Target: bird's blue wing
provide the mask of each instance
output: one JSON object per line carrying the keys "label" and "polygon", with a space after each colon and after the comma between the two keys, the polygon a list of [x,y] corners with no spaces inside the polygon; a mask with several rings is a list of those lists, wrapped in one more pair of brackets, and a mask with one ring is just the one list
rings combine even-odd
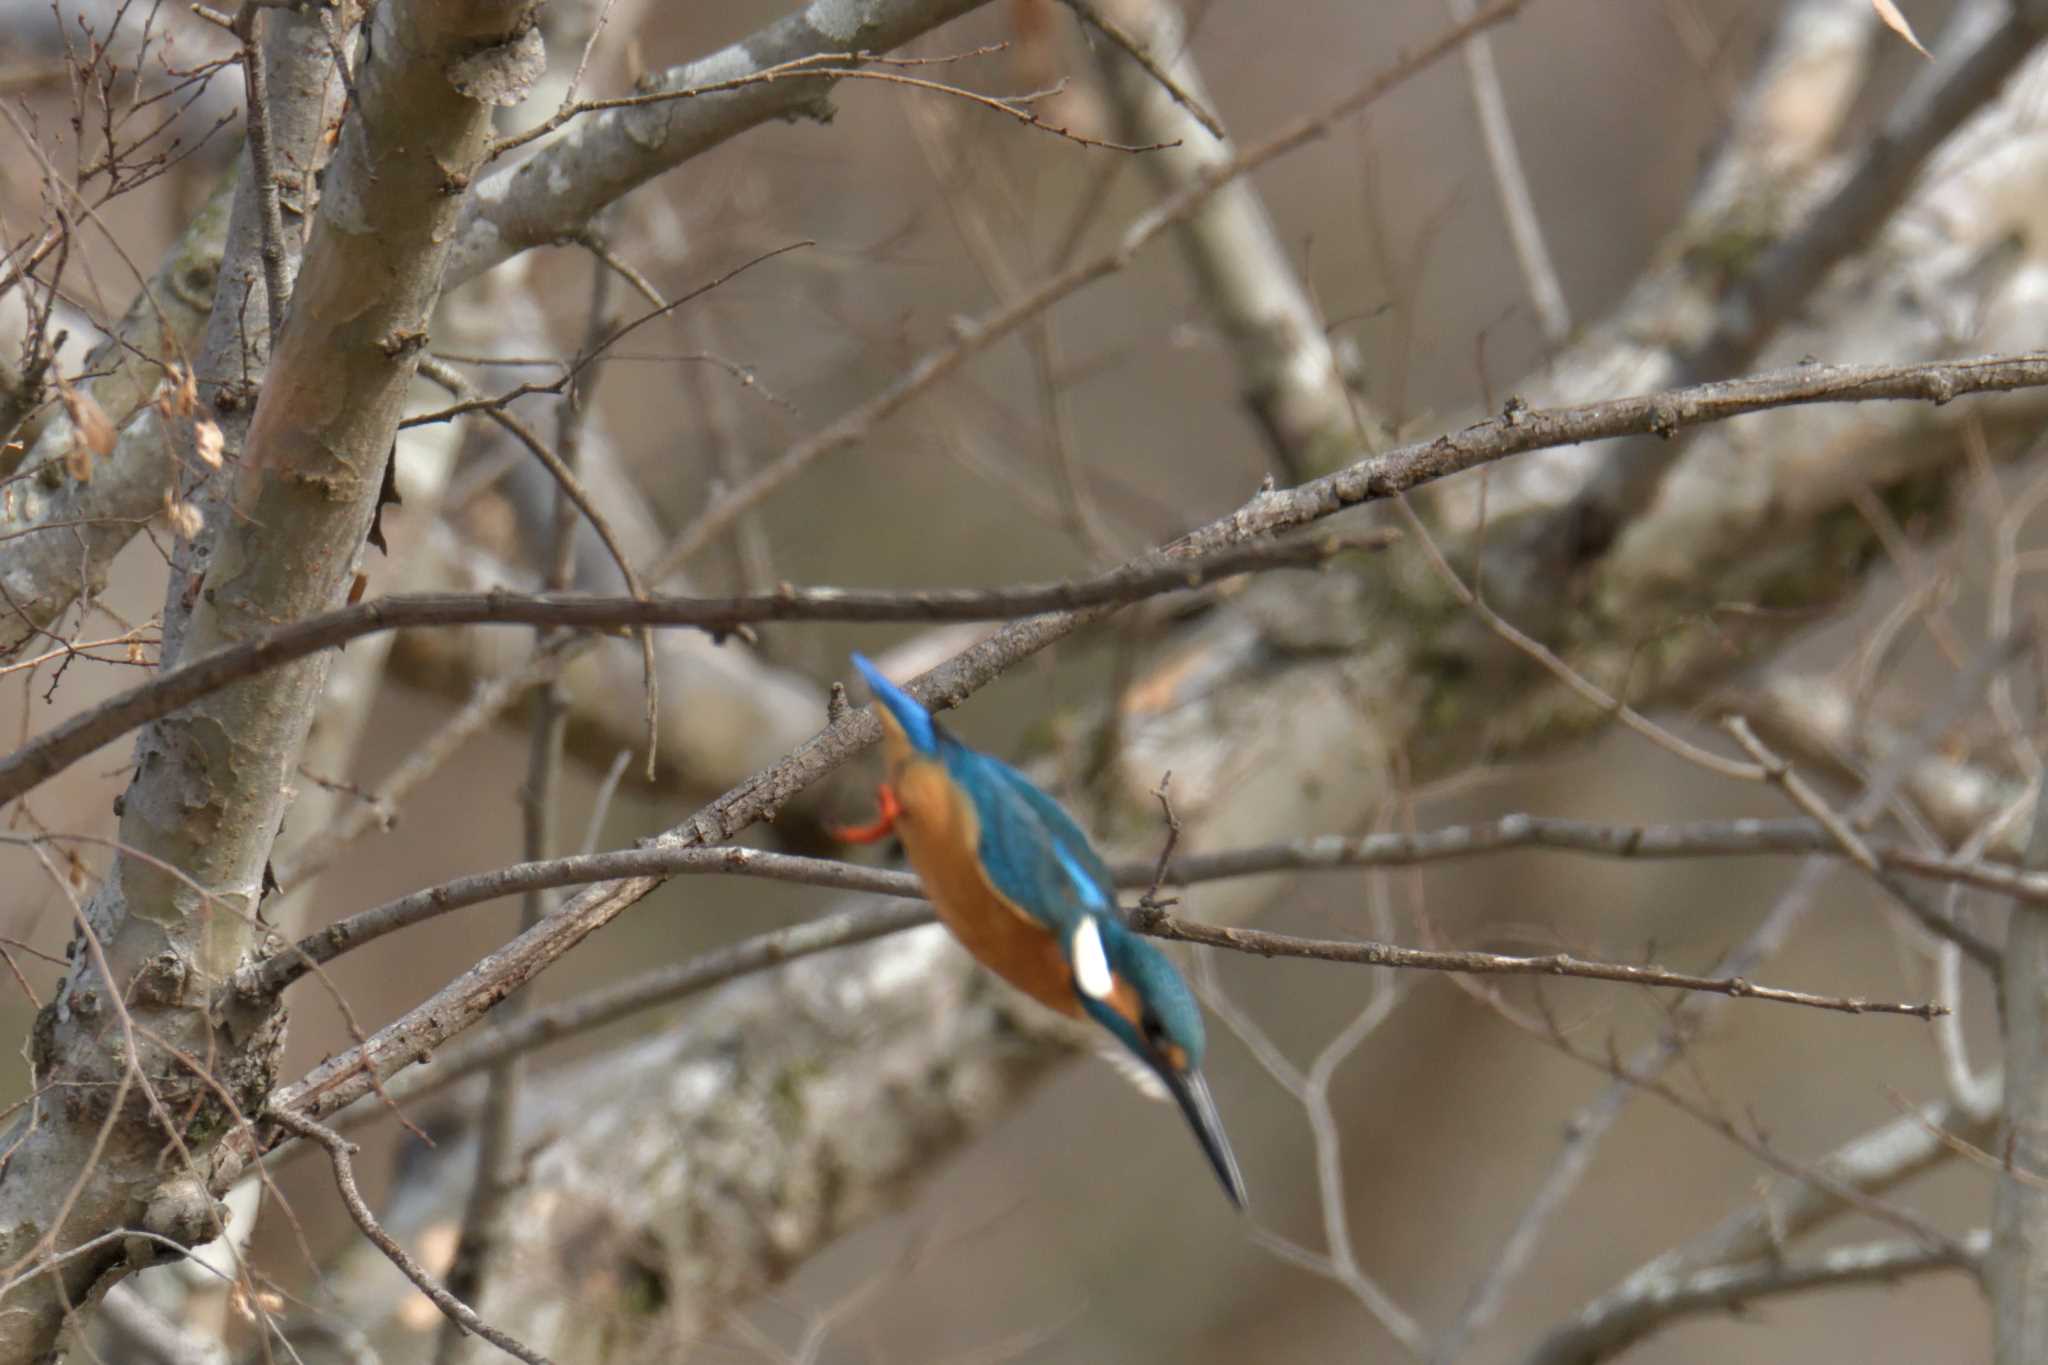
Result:
{"label": "bird's blue wing", "polygon": [[1033,811],[1051,837],[1062,858],[1072,865],[1076,876],[1084,878],[1102,891],[1112,907],[1115,903],[1113,878],[1085,833],[1061,805],[1012,766],[992,756],[978,755],[994,777],[1003,783]]}
{"label": "bird's blue wing", "polygon": [[1116,916],[1118,912],[1111,875],[1076,824],[1054,801],[1008,764],[957,745],[947,756],[948,769],[975,804],[980,824],[978,853],[991,883],[1004,897],[1060,935],[1062,943],[1084,914]]}

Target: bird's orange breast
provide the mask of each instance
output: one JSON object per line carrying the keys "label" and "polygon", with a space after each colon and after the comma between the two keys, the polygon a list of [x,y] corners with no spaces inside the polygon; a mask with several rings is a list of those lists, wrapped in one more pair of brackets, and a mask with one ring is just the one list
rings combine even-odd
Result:
{"label": "bird's orange breast", "polygon": [[901,809],[895,825],[906,852],[942,922],[974,958],[1041,1003],[1070,1017],[1084,1017],[1064,954],[1051,931],[1000,894],[985,875],[978,860],[979,820],[970,802],[938,764],[916,761],[900,765],[891,777]]}

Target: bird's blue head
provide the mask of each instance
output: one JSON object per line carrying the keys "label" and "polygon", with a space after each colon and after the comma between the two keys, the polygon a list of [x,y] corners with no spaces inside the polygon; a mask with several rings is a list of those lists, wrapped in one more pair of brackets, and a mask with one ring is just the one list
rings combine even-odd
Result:
{"label": "bird's blue head", "polygon": [[1083,996],[1084,1007],[1154,1073],[1181,1107],[1233,1203],[1242,1209],[1248,1200],[1243,1180],[1201,1069],[1205,1048],[1205,1032],[1199,1004],[1177,969],[1160,949],[1107,916],[1100,921],[1104,951],[1115,980],[1135,997],[1135,1020],[1124,1011],[1129,999],[1120,991],[1101,1001]]}
{"label": "bird's blue head", "polygon": [[886,716],[895,722],[914,752],[934,758],[938,753],[938,732],[930,714],[924,706],[906,691],[888,680],[865,655],[854,652],[851,660],[868,684]]}
{"label": "bird's blue head", "polygon": [[1112,1008],[1114,1022],[1104,1021],[1130,1049],[1158,1071],[1192,1072],[1200,1069],[1205,1049],[1205,1032],[1199,1005],[1177,969],[1158,947],[1112,920],[1103,921],[1105,955],[1116,978],[1130,985],[1139,1005],[1139,1018],[1134,1022]]}

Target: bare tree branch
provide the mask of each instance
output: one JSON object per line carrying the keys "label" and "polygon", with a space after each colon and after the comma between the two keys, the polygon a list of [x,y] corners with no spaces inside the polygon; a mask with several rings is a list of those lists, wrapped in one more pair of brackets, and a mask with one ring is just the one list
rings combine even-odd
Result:
{"label": "bare tree branch", "polygon": [[[1715,331],[1678,359],[1674,383],[1695,383],[1730,376],[1753,364],[1764,346],[1812,295],[1829,269],[1863,247],[1898,210],[1933,153],[1972,116],[1991,104],[2048,30],[2041,20],[2016,9],[2000,24],[1972,29],[1963,45],[1922,70],[1845,179],[1749,272],[1720,298]],[[1581,494],[1559,530],[1600,540],[1649,499],[1676,458],[1672,452],[1639,445],[1630,458],[1612,460]]]}
{"label": "bare tree branch", "polygon": [[469,1306],[460,1301],[430,1275],[384,1230],[362,1197],[353,1172],[354,1145],[330,1129],[296,1114],[281,1111],[267,1113],[264,1117],[298,1135],[319,1143],[329,1153],[344,1206],[363,1233],[449,1320],[529,1365],[550,1365],[548,1358],[482,1320]]}
{"label": "bare tree branch", "polygon": [[1715,331],[1690,360],[1689,373],[1700,380],[1733,373],[1751,364],[1764,343],[1815,289],[1831,266],[1863,247],[1898,208],[1933,153],[1970,116],[1994,100],[2045,35],[2043,18],[2015,4],[2004,21],[1954,36],[1959,40],[1921,72],[1831,197],[1790,236],[1778,244],[1723,301]]}
{"label": "bare tree branch", "polygon": [[[1990,1254],[1985,1276],[1992,1312],[1995,1360],[2001,1365],[2016,1365],[2048,1355],[2048,1192],[2041,1177],[2048,1174],[2048,914],[2033,906],[2015,903],[2008,924],[1998,993],[2005,1076],[1998,1150],[2004,1167],[1994,1187]],[[2038,790],[2024,865],[2030,871],[2048,870],[2048,802]]]}
{"label": "bare tree branch", "polygon": [[16,797],[134,726],[162,717],[235,683],[299,661],[362,636],[413,627],[490,624],[598,629],[668,625],[724,631],[756,620],[997,620],[1036,613],[1100,610],[1263,568],[1316,566],[1347,552],[1384,547],[1390,537],[1375,533],[1278,544],[1234,545],[1213,556],[1139,561],[1089,580],[1020,589],[934,591],[903,593],[793,588],[760,596],[735,598],[517,596],[506,594],[422,594],[381,598],[346,607],[216,650],[73,718],[0,761],[0,803]]}
{"label": "bare tree branch", "polygon": [[[614,110],[570,123],[564,134],[524,162],[483,177],[470,201],[448,269],[451,287],[480,274],[523,250],[581,236],[599,210],[665,171],[746,130],[778,118],[824,118],[829,112],[829,80],[759,83],[678,104],[658,103]],[[709,84],[825,53],[891,50],[981,5],[986,0],[868,0],[855,8],[814,2],[719,52],[663,73],[651,90],[678,90]]]}
{"label": "bare tree branch", "polygon": [[139,1360],[151,1365],[228,1365],[229,1355],[221,1344],[203,1340],[164,1316],[126,1285],[117,1286],[101,1302],[101,1316]]}
{"label": "bare tree branch", "polygon": [[[1647,826],[1615,825],[1525,814],[1509,814],[1484,822],[1405,833],[1379,832],[1355,837],[1328,835],[1174,858],[1165,880],[1170,884],[1185,885],[1227,877],[1325,869],[1412,866],[1518,849],[1546,849],[1622,859],[1742,857],[1774,853],[1817,853],[1847,856],[1840,844],[1819,822],[1801,819],[1708,821]],[[2033,904],[2048,904],[2048,878],[2001,862],[1947,856],[1880,839],[1862,838],[1859,843],[1883,866],[1897,871],[2008,894]],[[1122,867],[1119,884],[1138,885],[1139,864]]]}
{"label": "bare tree branch", "polygon": [[[1586,1365],[1617,1353],[1663,1324],[1669,1287],[1711,1270],[1779,1260],[1790,1241],[1852,1210],[1821,1184],[1790,1181],[1774,1184],[1765,1199],[1728,1216],[1714,1228],[1647,1263],[1544,1337],[1524,1359],[1524,1365]],[[1952,1134],[1964,1141],[1981,1140],[1993,1131],[1996,1117],[1990,1112],[1971,1113],[1950,1102],[1935,1102],[1844,1144],[1818,1164],[1831,1180],[1869,1194],[1884,1194],[1955,1155],[1943,1136]]]}
{"label": "bare tree branch", "polygon": [[[388,1089],[396,1105],[412,1103],[502,1060],[606,1025],[817,954],[863,944],[933,923],[931,910],[921,903],[848,910],[738,941],[732,945],[537,1009],[515,1019],[495,1020],[473,1030],[426,1062],[400,1075]],[[335,1123],[350,1129],[389,1115],[382,1106],[359,1105],[336,1116]],[[875,874],[914,882],[908,874]],[[275,1150],[272,1160],[288,1156],[286,1149]]]}
{"label": "bare tree branch", "polygon": [[1743,977],[1711,977],[1672,972],[1651,965],[1593,962],[1563,952],[1530,957],[1471,951],[1416,950],[1383,943],[1316,940],[1257,930],[1189,923],[1156,911],[1139,911],[1135,922],[1140,931],[1160,937],[1260,955],[1476,975],[1517,975],[1573,977],[1748,998],[1853,1014],[1874,1013],[1905,1015],[1930,1020],[1949,1012],[1940,1004],[1884,1003],[1761,986]]}
{"label": "bare tree branch", "polygon": [[[2018,356],[1905,367],[1823,367],[1551,412],[1512,408],[1508,414],[1427,443],[1411,445],[1284,492],[1264,492],[1239,512],[1177,542],[1164,552],[1180,560],[1205,540],[1232,547],[1251,537],[1288,531],[1359,503],[1380,499],[1509,455],[1638,431],[1664,432],[1781,406],[1826,402],[1920,400],[1943,404],[1963,395],[2048,385],[2048,356]],[[475,622],[568,625],[680,624],[715,627],[765,619],[986,619],[1036,610],[1071,610],[1060,586],[1039,599],[1020,594],[993,610],[986,594],[965,606],[905,606],[901,598],[858,605],[843,591],[826,600],[771,600],[735,607],[708,607],[693,599],[654,599],[631,603],[498,598],[444,606],[367,603],[276,632],[270,639],[215,652],[58,726],[0,762],[0,801],[12,799],[143,720],[170,712],[237,677],[313,653],[357,635],[412,625]],[[1090,588],[1072,601],[1119,602],[1127,591]],[[1119,573],[1146,572],[1136,565]]]}
{"label": "bare tree branch", "polygon": [[[15,658],[82,595],[100,590],[115,554],[132,539],[139,524],[161,510],[168,459],[164,423],[145,401],[156,391],[162,372],[137,364],[123,382],[111,376],[94,381],[90,393],[121,432],[113,455],[99,461],[91,482],[31,478],[11,481],[0,503],[0,589],[0,658]],[[171,337],[156,332],[157,311],[138,298],[122,337],[138,350],[163,356],[191,355],[205,328],[229,232],[231,197],[223,191],[203,206],[165,257],[150,291],[174,326]],[[75,433],[68,417],[54,414],[20,459],[22,469],[59,468]]]}
{"label": "bare tree branch", "polygon": [[1471,37],[1515,16],[1524,0],[1495,0],[1467,22],[1454,24],[1411,54],[1403,54],[1363,84],[1315,112],[1293,120],[1256,145],[1205,166],[1181,188],[1131,224],[1111,250],[1057,272],[960,329],[956,342],[918,357],[896,381],[759,469],[744,485],[724,492],[675,538],[650,576],[659,580],[726,534],[742,514],[785,486],[820,459],[855,445],[876,425],[935,384],[1066,297],[1123,269],[1150,242],[1203,209],[1216,194],[1263,165],[1324,137],[1333,126],[1354,115],[1456,51]]}
{"label": "bare tree branch", "polygon": [[[1316,309],[1252,182],[1241,177],[1227,182],[1175,224],[1174,231],[1210,320],[1230,349],[1245,403],[1265,437],[1276,466],[1294,481],[1334,468],[1379,447],[1377,420],[1355,421],[1352,406],[1365,401],[1352,393]],[[1170,199],[1195,192],[1239,155],[1220,126],[1209,128],[1197,100],[1207,96],[1177,4],[1172,0],[1095,0],[1075,8],[1109,36],[1128,61],[1107,50],[1098,53],[1106,90],[1132,140],[1180,140],[1181,148],[1146,158],[1143,168]]]}
{"label": "bare tree branch", "polygon": [[1892,1285],[1913,1275],[1956,1268],[1983,1276],[1990,1235],[1980,1228],[1954,1244],[1932,1246],[1908,1240],[1850,1245],[1831,1249],[1804,1260],[1778,1259],[1697,1270],[1677,1275],[1647,1290],[1623,1312],[1589,1309],[1574,1326],[1575,1338],[1553,1335],[1531,1365],[1591,1365],[1612,1356],[1647,1333],[1646,1319],[1659,1328],[1688,1316],[1720,1311],[1740,1312],[1756,1302],[1790,1294],[1874,1283]]}
{"label": "bare tree branch", "polygon": [[[1544,340],[1553,347],[1562,344],[1571,333],[1571,313],[1558,272],[1550,253],[1521,159],[1495,59],[1491,35],[1480,34],[1467,47],[1464,54],[1470,90],[1503,213],[1528,295]],[[1457,21],[1471,18],[1474,0],[1446,0],[1448,12]]]}
{"label": "bare tree branch", "polygon": [[[252,455],[233,471],[233,521],[213,527],[216,543],[199,582],[172,581],[165,610],[166,648],[195,659],[241,636],[327,608],[343,596],[369,527],[399,412],[439,284],[461,200],[448,192],[477,165],[490,139],[490,100],[519,90],[527,65],[518,38],[530,30],[532,0],[453,6],[396,3],[378,6],[361,107],[344,130],[294,297],[291,326],[278,342],[248,438]],[[214,1018],[209,984],[233,973],[252,944],[263,873],[324,669],[312,661],[243,682],[154,725],[139,743],[137,778],[123,798],[121,852],[88,913],[109,965],[102,971],[81,956],[38,1028],[34,1064],[39,1080],[106,1096],[114,1016],[188,1057],[216,1059],[210,1079],[144,1061],[173,1106],[219,1110],[216,1083],[244,1113],[259,1111],[273,1084],[281,1020],[261,1012]],[[0,1239],[22,1248],[47,1235],[66,1248],[137,1221],[165,1179],[159,1159],[166,1137],[154,1113],[104,1101],[16,1121],[6,1181],[0,1183]],[[111,1287],[125,1270],[119,1249],[78,1259],[15,1290],[0,1323],[0,1356],[25,1360],[48,1353],[72,1308]],[[219,1124],[182,1137],[202,1160],[215,1158]],[[115,1138],[103,1147],[91,1135],[104,1123]],[[84,1006],[93,1000],[126,1002],[121,1010]]]}

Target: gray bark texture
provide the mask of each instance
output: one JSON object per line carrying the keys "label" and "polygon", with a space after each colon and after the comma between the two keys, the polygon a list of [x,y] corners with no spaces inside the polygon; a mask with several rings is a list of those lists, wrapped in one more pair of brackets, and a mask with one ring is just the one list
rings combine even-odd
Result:
{"label": "gray bark texture", "polygon": [[[208,1188],[233,1178],[216,1164],[218,1138],[239,1118],[260,1111],[274,1082],[283,1014],[267,1008],[215,1011],[214,994],[256,943],[263,873],[326,668],[312,659],[230,687],[144,731],[121,815],[122,856],[81,920],[73,972],[37,1021],[33,1065],[43,1099],[14,1125],[0,1189],[0,1250],[16,1273],[48,1252],[92,1247],[14,1286],[0,1324],[0,1358],[26,1360],[49,1354],[67,1315],[152,1258],[152,1242],[112,1235],[137,1226],[186,1244],[207,1239],[217,1218]],[[362,116],[346,124],[283,335],[278,342],[210,559],[192,578],[173,578],[165,626],[188,658],[332,604],[347,586],[368,529],[391,441],[440,281],[464,180],[479,163],[490,139],[492,100],[471,95],[452,74],[468,62],[480,85],[501,67],[516,76],[519,38],[531,27],[530,3],[378,6],[368,59],[356,77]]]}
{"label": "gray bark texture", "polygon": [[[2048,1191],[2038,1173],[2048,1169],[2048,919],[2035,906],[2015,906],[2008,924],[2001,979],[2001,1006],[2005,1062],[2002,1123],[1997,1146],[2005,1167],[1995,1191],[1986,1281],[1994,1314],[1995,1358],[2000,1365],[2019,1365],[2048,1358]],[[2031,837],[2024,864],[2032,870],[2048,866],[2048,803],[2037,795]]]}

